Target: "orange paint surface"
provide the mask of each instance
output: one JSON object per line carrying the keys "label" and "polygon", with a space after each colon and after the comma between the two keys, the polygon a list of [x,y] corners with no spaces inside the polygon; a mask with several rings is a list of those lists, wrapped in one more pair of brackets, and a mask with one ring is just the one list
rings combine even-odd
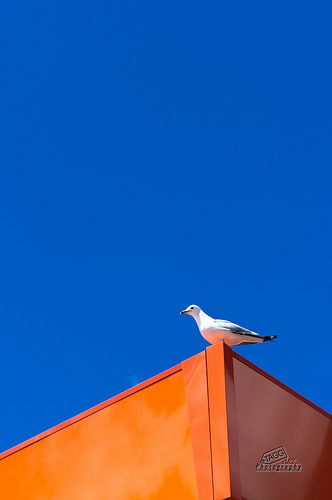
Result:
{"label": "orange paint surface", "polygon": [[120,400],[101,410],[38,441],[3,459],[0,463],[1,498],[10,500],[39,499],[73,500],[112,499],[117,500],[140,499],[180,498],[186,500],[198,498],[191,442],[186,409],[183,377],[181,372],[177,372]]}
{"label": "orange paint surface", "polygon": [[[304,500],[326,500],[332,497],[332,483],[330,469],[332,458],[332,421],[327,415],[292,391],[287,389],[259,370],[252,368],[248,362],[233,358],[236,401],[236,418],[238,433],[239,461],[239,473],[241,480],[241,490],[243,497],[256,500]],[[256,471],[256,466],[263,454],[282,445],[289,458],[302,465],[302,472],[278,472]]]}
{"label": "orange paint surface", "polygon": [[181,363],[185,381],[187,406],[192,444],[194,457],[199,500],[211,500],[214,494],[213,489],[212,466],[211,461],[212,457],[211,452],[210,425],[208,397],[208,387],[206,363],[206,353],[203,352],[188,359]]}
{"label": "orange paint surface", "polygon": [[211,430],[212,466],[214,490],[214,498],[222,499],[230,497],[231,493],[230,476],[229,449],[226,395],[226,386],[224,356],[224,344],[217,344],[207,348],[207,371],[209,399],[210,426]]}
{"label": "orange paint surface", "polygon": [[[6,500],[224,500],[304,500],[325,500],[331,496],[332,487],[329,466],[331,462],[332,436],[331,419],[329,415],[224,345],[216,344],[170,369],[0,455],[0,498]],[[294,459],[304,467],[301,472],[258,472],[256,466],[263,454],[280,446],[284,447],[290,459]]]}

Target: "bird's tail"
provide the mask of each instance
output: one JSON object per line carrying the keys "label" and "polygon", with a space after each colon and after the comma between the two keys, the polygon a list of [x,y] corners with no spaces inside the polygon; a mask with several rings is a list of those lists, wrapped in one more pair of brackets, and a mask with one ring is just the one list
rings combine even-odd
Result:
{"label": "bird's tail", "polygon": [[265,336],[261,338],[263,338],[263,342],[275,339],[276,337],[277,339],[277,335],[272,335],[270,336]]}

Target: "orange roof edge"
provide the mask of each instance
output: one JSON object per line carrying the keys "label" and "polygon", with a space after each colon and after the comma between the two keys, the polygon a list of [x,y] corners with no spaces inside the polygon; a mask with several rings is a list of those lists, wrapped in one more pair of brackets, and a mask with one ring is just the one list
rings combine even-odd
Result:
{"label": "orange roof edge", "polygon": [[[168,369],[106,400],[46,430],[0,453],[0,460],[1,460],[14,453],[67,427],[103,409],[108,406],[137,392],[183,369],[180,363]],[[227,348],[231,351],[231,355],[269,380],[288,392],[326,417],[332,419],[332,415],[311,401],[295,391],[285,384],[271,375],[230,348]],[[216,346],[210,346],[206,349],[213,348]]]}
{"label": "orange roof edge", "polygon": [[329,418],[332,419],[332,415],[325,410],[320,407],[285,384],[278,379],[274,377],[267,372],[260,368],[256,365],[237,353],[233,349],[231,355],[266,378],[277,385],[291,394],[296,397],[304,403],[307,404],[320,413]]}
{"label": "orange roof edge", "polygon": [[137,392],[181,370],[181,364],[178,364],[142,382],[88,409],[32,437],[0,453],[0,461],[8,456],[17,452],[24,448],[29,446],[79,421],[103,409],[108,406]]}

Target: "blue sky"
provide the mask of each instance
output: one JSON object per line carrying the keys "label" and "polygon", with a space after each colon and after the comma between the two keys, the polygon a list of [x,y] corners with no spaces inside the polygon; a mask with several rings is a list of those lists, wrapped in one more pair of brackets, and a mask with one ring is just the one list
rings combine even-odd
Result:
{"label": "blue sky", "polygon": [[192,301],[214,316],[226,318],[265,334],[278,333],[278,341],[256,346],[241,346],[235,350],[324,408],[331,411],[330,390],[331,340],[331,133],[332,89],[330,2],[290,2],[100,2],[11,2],[1,6],[1,170],[0,199],[1,219],[0,274],[1,381],[0,448],[5,449],[153,375],[206,348],[192,320],[177,314]]}

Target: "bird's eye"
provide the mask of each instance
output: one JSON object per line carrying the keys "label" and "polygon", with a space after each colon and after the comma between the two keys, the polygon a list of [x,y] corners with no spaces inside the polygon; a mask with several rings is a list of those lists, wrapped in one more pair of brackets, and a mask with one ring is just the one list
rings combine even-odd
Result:
{"label": "bird's eye", "polygon": [[195,307],[191,307],[192,311],[194,308]]}

